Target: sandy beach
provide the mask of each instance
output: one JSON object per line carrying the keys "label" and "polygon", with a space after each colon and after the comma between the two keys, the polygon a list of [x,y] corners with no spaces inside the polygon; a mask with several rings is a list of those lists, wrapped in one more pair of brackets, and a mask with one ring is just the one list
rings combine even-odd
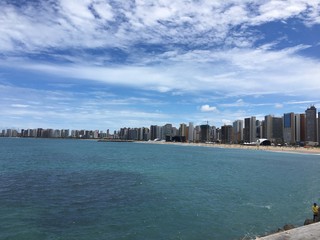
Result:
{"label": "sandy beach", "polygon": [[199,146],[203,147],[224,148],[242,149],[251,150],[259,150],[263,151],[280,152],[288,153],[307,154],[311,154],[320,155],[320,148],[318,147],[300,147],[278,146],[254,146],[250,145],[232,144],[228,144],[206,143],[191,143],[171,142],[153,141],[149,141],[147,142],[143,142],[141,143],[156,144],[170,144],[186,146]]}

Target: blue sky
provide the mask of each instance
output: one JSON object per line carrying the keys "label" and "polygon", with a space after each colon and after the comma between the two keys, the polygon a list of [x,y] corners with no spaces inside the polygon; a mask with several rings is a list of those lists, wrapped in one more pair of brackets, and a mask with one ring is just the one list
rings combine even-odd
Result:
{"label": "blue sky", "polygon": [[288,112],[303,113],[310,104],[320,108],[320,2],[316,0],[290,0],[286,1],[248,0],[209,1],[203,0],[152,0],[148,1],[136,0],[5,0],[0,2],[0,128],[54,128],[114,130],[124,127],[146,127],[171,123],[178,127],[180,123],[204,124],[207,120],[210,125],[220,126],[246,117],[255,116],[260,119],[269,114],[280,116]]}

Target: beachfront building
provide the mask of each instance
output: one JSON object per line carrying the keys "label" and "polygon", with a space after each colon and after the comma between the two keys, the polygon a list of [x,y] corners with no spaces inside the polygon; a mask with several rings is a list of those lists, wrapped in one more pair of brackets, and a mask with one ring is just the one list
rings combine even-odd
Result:
{"label": "beachfront building", "polygon": [[160,138],[160,130],[159,126],[155,125],[151,125],[150,128],[150,140],[154,140]]}
{"label": "beachfront building", "polygon": [[219,138],[218,132],[216,127],[214,126],[210,126],[209,129],[209,140],[210,142],[214,142],[218,140]]}
{"label": "beachfront building", "polygon": [[192,122],[189,122],[188,133],[188,142],[194,142],[194,126]]}
{"label": "beachfront building", "polygon": [[36,137],[37,133],[37,129],[22,129],[21,132],[20,136],[23,137]]}
{"label": "beachfront building", "polygon": [[303,143],[306,141],[306,118],[304,113],[303,113],[301,114],[300,115],[300,142]]}
{"label": "beachfront building", "polygon": [[263,130],[262,121],[258,120],[256,120],[256,139],[258,139],[262,138]]}
{"label": "beachfront building", "polygon": [[221,128],[216,128],[216,129],[215,133],[216,131],[216,135],[215,142],[219,142],[221,138]]}
{"label": "beachfront building", "polygon": [[78,130],[71,130],[71,136],[72,138],[76,138],[78,135]]}
{"label": "beachfront building", "polygon": [[200,126],[195,126],[194,131],[194,137],[193,135],[194,142],[200,142],[200,134],[201,130]]}
{"label": "beachfront building", "polygon": [[188,134],[187,129],[187,125],[185,123],[181,123],[179,129],[179,136],[184,137],[186,138]]}
{"label": "beachfront building", "polygon": [[[91,136],[93,136],[93,138],[96,138],[94,139],[99,138],[99,130],[95,130],[93,131]],[[59,132],[60,138],[62,134],[62,131]]]}
{"label": "beachfront building", "polygon": [[300,131],[301,127],[300,118],[300,114],[295,114],[294,119],[295,117],[295,141],[296,143],[300,143],[301,141],[301,129]]}
{"label": "beachfront building", "polygon": [[70,130],[68,129],[65,129],[61,130],[61,137],[64,138],[68,138],[70,135]]}
{"label": "beachfront building", "polygon": [[5,135],[3,136],[8,137],[17,137],[18,135],[18,131],[14,129],[7,129]]}
{"label": "beachfront building", "polygon": [[250,118],[245,118],[244,121],[244,142],[249,143],[250,141]]}
{"label": "beachfront building", "polygon": [[273,117],[272,115],[268,115],[264,117],[264,120],[262,126],[263,124],[263,132],[262,136],[263,138],[271,140],[272,138],[273,121]]}
{"label": "beachfront building", "polygon": [[178,136],[179,134],[179,130],[175,127],[173,125],[172,130],[171,134],[172,132],[172,138],[174,136]]}
{"label": "beachfront building", "polygon": [[150,139],[149,136],[149,129],[144,127],[140,128],[138,128],[138,140],[141,141],[146,141]]}
{"label": "beachfront building", "polygon": [[277,145],[278,144],[282,144],[283,142],[283,121],[282,117],[273,117],[272,122],[272,133],[271,142]]}
{"label": "beachfront building", "polygon": [[257,136],[256,138],[257,132],[256,121],[256,117],[253,117],[249,118],[245,118],[244,123],[244,142],[250,143],[255,142],[256,142]]}
{"label": "beachfront building", "polygon": [[221,143],[226,144],[230,144],[232,143],[233,135],[233,127],[230,125],[225,125],[221,127]]}
{"label": "beachfront building", "polygon": [[306,142],[317,142],[317,123],[316,112],[316,108],[313,106],[312,106],[305,111],[306,117]]}
{"label": "beachfront building", "polygon": [[285,113],[283,117],[283,139],[285,144],[289,144],[291,145],[295,144],[295,115],[292,111],[291,113]]}
{"label": "beachfront building", "polygon": [[261,135],[263,139],[267,139],[271,141],[270,142],[277,145],[278,144],[282,144],[283,142],[283,118],[281,117],[275,117],[271,115],[266,115],[263,121],[262,122],[262,135]]}
{"label": "beachfront building", "polygon": [[208,142],[209,140],[209,125],[207,124],[205,125],[200,125],[200,141],[203,142]]}
{"label": "beachfront building", "polygon": [[250,142],[256,142],[257,138],[257,122],[256,117],[251,117],[250,120]]}
{"label": "beachfront building", "polygon": [[318,112],[318,143],[320,143],[320,112]]}
{"label": "beachfront building", "polygon": [[243,141],[243,120],[237,120],[233,122],[233,137],[232,141],[237,144],[244,142]]}
{"label": "beachfront building", "polygon": [[[128,138],[128,128],[124,127],[125,128],[120,128],[118,135],[120,139],[125,140],[129,139]],[[84,132],[83,134],[81,134],[82,137],[84,134],[86,139],[87,137],[87,136]]]}
{"label": "beachfront building", "polygon": [[171,131],[173,131],[172,126],[172,124],[168,124],[170,123],[167,124],[162,127],[163,132],[162,130],[162,139],[166,140],[167,141],[172,141],[173,132]]}
{"label": "beachfront building", "polygon": [[136,140],[138,139],[138,135],[137,128],[128,128],[127,135],[126,141],[127,140]]}

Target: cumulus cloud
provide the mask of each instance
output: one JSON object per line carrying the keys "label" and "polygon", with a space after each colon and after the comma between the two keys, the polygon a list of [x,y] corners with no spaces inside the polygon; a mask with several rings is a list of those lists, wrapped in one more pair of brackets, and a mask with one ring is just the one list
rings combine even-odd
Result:
{"label": "cumulus cloud", "polygon": [[213,106],[206,105],[202,105],[200,108],[201,111],[204,112],[217,112],[217,108]]}

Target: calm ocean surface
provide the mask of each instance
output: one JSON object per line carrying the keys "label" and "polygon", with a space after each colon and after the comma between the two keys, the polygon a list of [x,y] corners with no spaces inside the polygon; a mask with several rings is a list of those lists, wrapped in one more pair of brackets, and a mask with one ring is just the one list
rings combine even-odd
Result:
{"label": "calm ocean surface", "polygon": [[254,150],[230,149],[137,143],[101,143],[94,141],[42,139],[22,139],[0,138],[0,239],[26,239],[30,240],[59,239],[71,240],[120,239],[140,240],[145,239],[183,239],[187,240],[224,239],[241,239],[245,236],[260,235],[277,229],[287,223],[301,226],[306,218],[312,218],[311,205],[314,201],[319,201],[320,176],[320,155],[310,155],[266,152]]}

